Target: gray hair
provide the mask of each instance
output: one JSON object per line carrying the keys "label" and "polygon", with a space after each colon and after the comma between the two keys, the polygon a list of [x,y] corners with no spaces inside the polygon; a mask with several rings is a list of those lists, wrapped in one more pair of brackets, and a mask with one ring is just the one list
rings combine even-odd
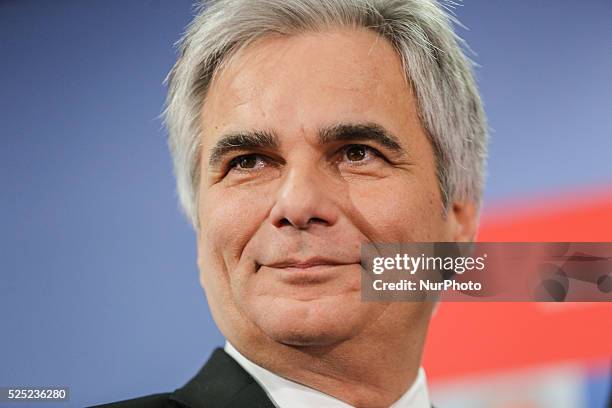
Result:
{"label": "gray hair", "polygon": [[451,23],[460,24],[447,10],[456,3],[449,1],[440,5],[434,0],[210,0],[199,3],[197,14],[179,43],[179,58],[167,78],[169,89],[166,105],[165,118],[169,133],[169,145],[173,160],[179,199],[185,213],[197,231],[199,227],[197,209],[200,174],[200,135],[201,108],[214,75],[233,53],[265,35],[291,35],[308,31],[318,31],[339,26],[362,27],[372,30],[391,43],[401,58],[406,76],[416,95],[420,121],[426,130],[436,157],[438,179],[445,211],[454,200],[471,200],[479,206],[483,189],[487,148],[487,125],[479,94],[472,71],[472,64],[462,51],[463,40],[454,33]]}

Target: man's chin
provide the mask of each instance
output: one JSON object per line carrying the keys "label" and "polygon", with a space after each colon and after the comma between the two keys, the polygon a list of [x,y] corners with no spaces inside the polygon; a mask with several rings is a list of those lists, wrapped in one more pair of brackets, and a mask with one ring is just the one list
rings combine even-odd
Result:
{"label": "man's chin", "polygon": [[249,306],[248,316],[263,332],[269,338],[279,343],[294,346],[330,346],[351,338],[359,333],[367,321],[364,304],[360,302],[358,297],[346,295],[345,296],[337,295],[309,299],[275,298],[273,302],[266,301],[266,299],[259,299]]}

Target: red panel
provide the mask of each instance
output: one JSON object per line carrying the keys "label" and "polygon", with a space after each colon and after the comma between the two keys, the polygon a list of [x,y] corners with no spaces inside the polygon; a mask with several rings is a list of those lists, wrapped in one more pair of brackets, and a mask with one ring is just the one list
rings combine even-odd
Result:
{"label": "red panel", "polygon": [[[568,360],[598,360],[612,357],[612,303],[571,303],[563,304],[541,303],[443,303],[433,318],[425,350],[424,365],[430,378],[434,381],[443,378],[496,371]],[[587,199],[584,194],[562,196],[535,204],[499,208],[484,215],[478,241],[595,241],[612,242],[612,186],[607,192],[593,194]]]}
{"label": "red panel", "polygon": [[607,192],[580,193],[563,195],[534,203],[516,203],[498,207],[484,212],[481,222],[481,226],[478,240],[491,242],[498,241],[536,242],[557,241],[583,241],[612,242],[612,185]]}

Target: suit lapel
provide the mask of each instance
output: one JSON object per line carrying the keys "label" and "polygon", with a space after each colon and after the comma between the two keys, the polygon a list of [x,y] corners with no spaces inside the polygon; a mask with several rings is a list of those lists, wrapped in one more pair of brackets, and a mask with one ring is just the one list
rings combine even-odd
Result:
{"label": "suit lapel", "polygon": [[188,383],[171,394],[170,399],[190,408],[240,408],[245,407],[268,408],[274,408],[273,404],[259,385],[238,363],[220,348],[217,348],[203,367]]}

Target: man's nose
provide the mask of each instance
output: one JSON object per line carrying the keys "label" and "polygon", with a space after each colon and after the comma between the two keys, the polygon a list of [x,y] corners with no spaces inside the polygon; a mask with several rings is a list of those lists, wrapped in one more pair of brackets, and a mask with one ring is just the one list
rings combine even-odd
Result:
{"label": "man's nose", "polygon": [[332,226],[336,223],[338,216],[338,209],[333,199],[334,194],[333,187],[324,175],[320,174],[314,166],[309,168],[295,168],[288,171],[278,191],[276,201],[270,215],[273,225],[279,228],[289,226],[299,229],[307,229],[314,225]]}

